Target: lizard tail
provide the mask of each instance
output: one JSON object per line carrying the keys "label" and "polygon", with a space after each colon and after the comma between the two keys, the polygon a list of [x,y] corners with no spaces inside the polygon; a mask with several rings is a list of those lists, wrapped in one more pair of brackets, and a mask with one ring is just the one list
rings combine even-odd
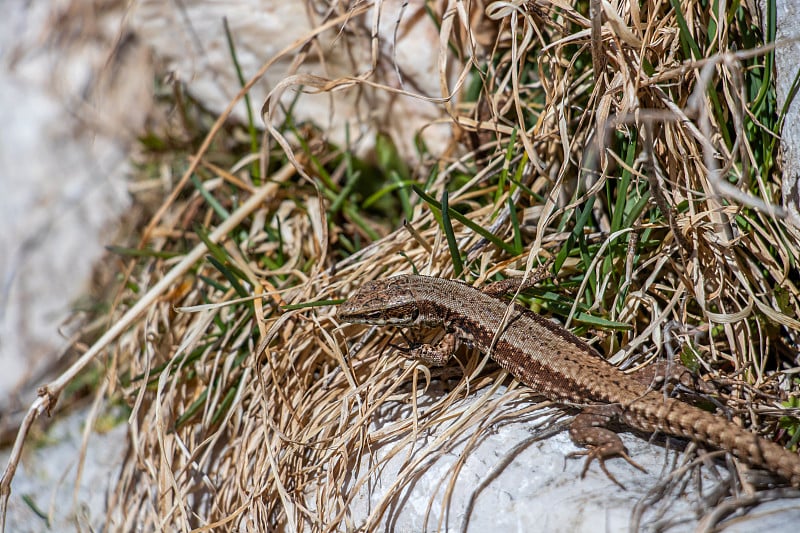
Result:
{"label": "lizard tail", "polygon": [[779,475],[796,487],[800,487],[800,455],[790,451],[777,444],[745,430],[724,418],[702,410],[674,399],[665,399],[659,392],[650,392],[645,397],[631,403],[625,411],[625,417],[632,426],[648,431],[658,431],[711,445],[719,449],[729,451],[735,456],[752,466],[767,469]]}

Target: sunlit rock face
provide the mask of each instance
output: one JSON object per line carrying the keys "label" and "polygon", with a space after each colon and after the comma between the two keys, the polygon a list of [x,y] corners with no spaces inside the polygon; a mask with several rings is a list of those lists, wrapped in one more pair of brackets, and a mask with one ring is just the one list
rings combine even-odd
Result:
{"label": "sunlit rock face", "polygon": [[[440,46],[438,29],[421,0],[383,2],[380,11],[370,9],[351,14],[337,2],[287,2],[256,0],[238,0],[222,3],[199,0],[177,3],[143,0],[133,4],[131,22],[138,36],[154,50],[171,74],[184,82],[189,93],[214,112],[222,112],[241,89],[225,30],[226,22],[244,80],[249,80],[269,62],[273,61],[250,92],[251,109],[258,125],[263,124],[260,113],[271,92],[270,113],[265,118],[278,125],[284,119],[284,110],[291,107],[294,123],[311,122],[322,129],[326,140],[344,146],[349,128],[350,146],[361,156],[369,155],[378,132],[389,135],[407,161],[417,157],[413,136],[419,131],[432,153],[442,150],[450,136],[450,126],[430,123],[446,115],[441,99],[456,91],[459,65],[451,58],[440,68]],[[247,121],[246,107],[242,101],[232,111],[240,121]],[[318,31],[330,20],[329,30]],[[401,95],[403,91],[419,97]]]}

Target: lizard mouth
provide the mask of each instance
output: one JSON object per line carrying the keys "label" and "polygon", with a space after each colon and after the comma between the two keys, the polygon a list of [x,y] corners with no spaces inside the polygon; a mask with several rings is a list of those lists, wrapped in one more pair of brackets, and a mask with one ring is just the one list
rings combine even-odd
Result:
{"label": "lizard mouth", "polygon": [[407,315],[399,316],[393,316],[384,309],[379,309],[367,311],[353,305],[348,301],[341,305],[336,315],[337,320],[356,324],[365,324],[381,326],[408,326],[416,324],[419,316],[419,309],[410,310]]}

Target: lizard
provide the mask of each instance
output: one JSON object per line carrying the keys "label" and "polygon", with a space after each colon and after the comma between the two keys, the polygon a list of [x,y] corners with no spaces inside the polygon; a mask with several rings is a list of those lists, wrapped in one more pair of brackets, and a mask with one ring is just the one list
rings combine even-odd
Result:
{"label": "lizard", "polygon": [[728,452],[751,466],[771,471],[795,487],[800,487],[800,456],[775,443],[746,430],[724,418],[656,391],[610,363],[596,350],[567,329],[518,304],[505,301],[499,297],[519,286],[519,282],[506,280],[490,284],[482,291],[462,282],[420,275],[402,275],[364,283],[337,311],[337,319],[341,322],[382,326],[444,328],[445,335],[437,345],[418,344],[408,349],[413,356],[432,366],[444,366],[460,341],[488,355],[518,380],[549,400],[568,406],[585,406],[570,424],[569,435],[575,444],[586,449],[574,454],[587,456],[581,476],[585,474],[595,458],[608,477],[621,486],[605,467],[606,458],[620,457],[642,470],[629,456],[619,436],[605,425],[615,419],[634,429],[648,433],[658,432],[691,440]]}

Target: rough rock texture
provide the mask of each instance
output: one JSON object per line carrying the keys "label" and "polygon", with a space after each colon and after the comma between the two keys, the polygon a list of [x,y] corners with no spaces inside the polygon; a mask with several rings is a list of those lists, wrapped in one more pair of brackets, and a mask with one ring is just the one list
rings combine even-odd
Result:
{"label": "rough rock texture", "polygon": [[[789,97],[792,85],[798,74],[798,67],[800,60],[800,4],[793,0],[777,0],[776,40],[779,44],[775,57],[775,62],[778,105],[781,109]],[[787,213],[787,221],[800,228],[800,193],[798,180],[800,179],[800,106],[796,97],[789,107],[784,121],[781,145],[784,164],[784,173],[782,187],[783,206]],[[762,14],[767,13],[762,3]]]}
{"label": "rough rock texture", "polygon": [[23,0],[4,2],[4,14],[0,21],[0,123],[0,250],[0,368],[0,405],[8,408],[12,389],[50,365],[68,343],[69,327],[59,330],[78,297],[83,294],[95,262],[104,254],[103,246],[113,235],[115,223],[129,204],[125,174],[130,144],[143,124],[151,102],[152,72],[146,51],[123,31],[124,2],[111,0],[89,3],[67,1],[30,3]]}
{"label": "rough rock texture", "polygon": [[[311,41],[312,29],[341,14],[333,8],[321,9],[327,2],[240,0],[224,3],[202,0],[174,3],[157,0],[141,0],[133,4],[131,22],[137,34],[167,66],[173,76],[186,83],[187,91],[214,112],[221,112],[241,88],[228,45],[223,20],[227,21],[244,79],[248,80],[269,60],[294,43],[310,43],[293,49],[278,59],[250,92],[252,112],[257,126],[262,126],[260,111],[268,94],[289,76],[307,74],[328,80],[362,77],[372,83],[433,98],[441,98],[438,29],[425,10],[425,1],[384,0],[379,16],[374,10],[336,26]],[[312,121],[322,128],[329,140],[340,145],[345,145],[347,125],[352,148],[364,156],[372,149],[376,130],[391,136],[406,159],[417,157],[413,133],[444,114],[442,105],[394,93],[365,84],[348,86],[333,92],[318,93],[310,79],[304,85],[299,79],[287,87],[279,101],[285,106],[292,106],[294,122]],[[424,128],[423,137],[435,154],[449,139],[450,129],[446,124]],[[243,101],[233,111],[242,122],[248,119]],[[283,114],[279,112],[272,117],[274,124],[283,121]],[[445,70],[451,75],[452,65]]]}

